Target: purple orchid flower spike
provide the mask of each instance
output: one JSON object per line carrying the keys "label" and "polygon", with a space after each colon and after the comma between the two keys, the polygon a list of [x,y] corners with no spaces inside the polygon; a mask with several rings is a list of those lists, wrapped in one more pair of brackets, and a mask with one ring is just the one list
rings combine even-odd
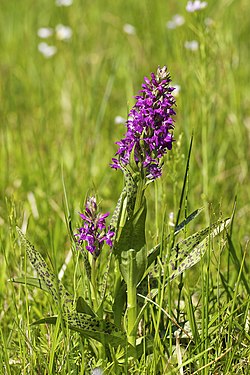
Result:
{"label": "purple orchid flower spike", "polygon": [[117,157],[112,159],[111,167],[117,169],[122,169],[122,166],[130,163],[130,159],[132,152],[134,155],[135,162],[146,178],[150,180],[154,180],[162,175],[162,159],[168,150],[172,150],[174,121],[175,112],[173,108],[175,104],[175,99],[172,93],[175,88],[169,86],[171,79],[165,65],[163,68],[158,68],[156,75],[151,72],[151,80],[146,77],[144,78],[145,82],[142,86],[141,94],[136,96],[136,102],[129,114],[126,123],[127,131],[124,138],[117,142],[119,147],[116,153]]}
{"label": "purple orchid flower spike", "polygon": [[98,213],[96,201],[96,197],[89,197],[86,202],[85,209],[84,213],[79,213],[79,214],[83,221],[83,226],[76,229],[79,232],[75,234],[78,243],[81,247],[85,242],[86,249],[96,258],[98,257],[103,246],[105,242],[111,249],[113,245],[112,239],[115,233],[110,227],[106,228],[106,219],[109,215],[109,213],[102,214]]}

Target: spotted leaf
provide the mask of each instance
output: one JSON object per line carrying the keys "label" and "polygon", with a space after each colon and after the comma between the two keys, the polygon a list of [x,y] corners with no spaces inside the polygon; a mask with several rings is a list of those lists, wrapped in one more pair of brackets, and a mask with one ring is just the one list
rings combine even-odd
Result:
{"label": "spotted leaf", "polygon": [[73,308],[73,297],[69,293],[64,287],[62,283],[59,281],[55,275],[49,268],[45,261],[41,255],[24,235],[21,230],[17,227],[17,231],[22,243],[26,249],[27,255],[32,265],[46,286],[47,289],[53,297],[54,301],[59,302],[59,299],[62,305],[64,311],[71,311]]}

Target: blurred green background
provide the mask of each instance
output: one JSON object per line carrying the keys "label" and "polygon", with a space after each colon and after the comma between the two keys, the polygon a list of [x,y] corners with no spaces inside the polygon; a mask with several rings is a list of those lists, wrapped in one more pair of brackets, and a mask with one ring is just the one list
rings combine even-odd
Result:
{"label": "blurred green background", "polygon": [[[29,318],[27,301],[33,299],[31,321],[41,316],[41,312],[48,310],[48,299],[37,292],[27,295],[25,289],[7,282],[9,278],[34,272],[26,262],[23,249],[17,244],[15,225],[20,227],[46,258],[50,256],[55,267],[60,269],[71,246],[65,222],[65,187],[73,228],[77,227],[77,212],[82,209],[86,195],[97,193],[103,212],[113,210],[123,185],[122,173],[108,167],[117,149],[115,143],[124,135],[124,124],[118,124],[117,116],[125,118],[144,79],[159,66],[167,65],[176,89],[177,110],[174,148],[167,156],[163,176],[147,190],[148,205],[147,236],[149,245],[157,243],[164,216],[166,224],[172,211],[176,219],[189,145],[193,133],[194,139],[188,180],[187,213],[205,204],[207,214],[190,226],[192,232],[219,216],[230,216],[237,196],[237,205],[233,229],[233,239],[239,257],[249,240],[250,186],[249,168],[250,152],[250,95],[249,0],[210,0],[207,7],[193,14],[186,11],[186,1],[162,0],[127,1],[111,0],[74,0],[70,6],[58,6],[54,0],[33,1],[1,0],[0,11],[0,232],[0,314],[1,332],[9,352],[0,352],[0,358],[10,364],[24,362],[19,367],[25,368],[26,354],[23,338]],[[34,353],[41,351],[41,362],[50,351],[40,337],[34,340]],[[72,284],[73,267],[71,263],[66,276]],[[231,274],[233,287],[238,275],[236,266]],[[196,283],[196,278],[189,277],[189,283]],[[44,33],[51,34],[48,38],[42,38]]]}
{"label": "blurred green background", "polygon": [[[150,188],[148,194],[149,212],[148,225],[149,241],[153,241],[160,228],[162,215],[177,211],[188,149],[192,132],[194,137],[189,176],[188,212],[209,202],[217,214],[230,215],[237,195],[237,209],[235,218],[236,242],[244,246],[249,237],[249,142],[250,134],[249,45],[250,25],[247,15],[250,9],[248,0],[233,0],[209,1],[207,8],[195,13],[188,13],[185,8],[186,1],[147,0],[143,1],[75,1],[69,6],[57,6],[53,0],[33,1],[1,0],[0,21],[0,91],[1,99],[0,118],[1,198],[0,203],[1,263],[5,272],[1,272],[2,292],[6,291],[6,278],[20,271],[19,252],[13,245],[15,223],[29,232],[30,238],[43,249],[54,247],[61,264],[70,245],[64,220],[63,177],[67,193],[70,211],[75,226],[77,213],[82,206],[87,193],[97,192],[103,211],[113,210],[123,184],[121,172],[109,169],[109,164],[117,148],[115,144],[124,134],[124,125],[115,123],[116,115],[125,118],[134,101],[133,97],[139,90],[144,76],[157,69],[158,65],[168,65],[174,85],[179,85],[175,136],[176,142],[166,161],[163,178]],[[70,27],[73,35],[67,39],[55,29],[59,25]],[[52,28],[52,35],[45,40],[38,36],[39,28]],[[177,14],[182,16],[182,25],[171,28],[168,23]],[[52,50],[40,43],[57,48]]]}

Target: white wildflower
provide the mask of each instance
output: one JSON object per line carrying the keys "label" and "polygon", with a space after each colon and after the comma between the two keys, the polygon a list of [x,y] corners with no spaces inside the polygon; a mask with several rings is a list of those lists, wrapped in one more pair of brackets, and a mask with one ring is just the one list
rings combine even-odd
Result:
{"label": "white wildflower", "polygon": [[44,39],[50,37],[52,34],[53,36],[53,30],[54,29],[50,28],[43,27],[38,29],[37,34],[39,37]]}
{"label": "white wildflower", "polygon": [[169,29],[175,29],[177,27],[182,26],[185,22],[185,21],[184,17],[178,14],[177,14],[173,16],[171,20],[166,23],[166,27]]}
{"label": "white wildflower", "polygon": [[130,35],[134,35],[136,34],[136,30],[134,26],[130,24],[124,24],[123,29],[124,32]]}
{"label": "white wildflower", "polygon": [[189,50],[192,51],[197,51],[199,47],[199,45],[198,41],[194,40],[190,41],[186,41],[184,44],[184,47]]}
{"label": "white wildflower", "polygon": [[57,50],[58,49],[54,46],[51,46],[44,42],[40,42],[42,43],[39,43],[38,48],[39,52],[43,54],[42,55],[46,58],[49,58],[56,54]]}
{"label": "white wildflower", "polygon": [[206,18],[205,18],[204,22],[205,26],[210,27],[214,25],[214,20],[208,17]]}
{"label": "white wildflower", "polygon": [[56,36],[58,40],[67,40],[71,39],[73,33],[71,28],[69,26],[65,26],[61,24],[58,24],[55,29],[56,31]]}
{"label": "white wildflower", "polygon": [[176,89],[172,92],[173,97],[174,95],[176,98],[179,94],[181,90],[181,86],[177,84],[172,84],[170,85]]}
{"label": "white wildflower", "polygon": [[186,4],[186,9],[187,11],[192,13],[193,12],[204,9],[206,6],[207,8],[207,2],[205,1],[196,0],[194,1],[188,1],[187,6]]}
{"label": "white wildflower", "polygon": [[171,20],[166,23],[166,27],[169,29],[175,29],[176,27],[176,25],[173,20]]}
{"label": "white wildflower", "polygon": [[169,226],[174,227],[175,226],[174,221],[174,214],[175,213],[171,212],[169,214]]}
{"label": "white wildflower", "polygon": [[56,6],[63,6],[67,7],[72,5],[73,4],[73,0],[56,0],[55,2]]}
{"label": "white wildflower", "polygon": [[91,375],[103,375],[103,371],[100,367],[96,367],[96,368],[92,370]]}
{"label": "white wildflower", "polygon": [[114,120],[115,124],[125,124],[126,121],[125,118],[124,118],[121,116],[116,116]]}

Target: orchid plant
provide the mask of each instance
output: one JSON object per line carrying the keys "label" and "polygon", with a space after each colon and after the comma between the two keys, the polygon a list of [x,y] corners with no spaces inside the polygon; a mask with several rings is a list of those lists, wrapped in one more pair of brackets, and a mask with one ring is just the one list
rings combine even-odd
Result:
{"label": "orchid plant", "polygon": [[[146,244],[145,225],[147,211],[145,192],[148,186],[161,176],[164,156],[172,147],[174,140],[173,133],[176,101],[173,95],[174,87],[171,87],[171,77],[165,66],[151,74],[151,78],[146,78],[139,94],[135,97],[136,101],[128,116],[125,136],[117,144],[119,148],[110,166],[123,172],[124,186],[108,226],[106,222],[110,213],[100,213],[95,195],[87,198],[84,212],[79,214],[83,224],[72,233],[73,250],[82,254],[84,262],[84,268],[91,292],[88,299],[71,295],[50,269],[39,253],[21,231],[17,229],[20,238],[26,249],[28,257],[38,274],[37,278],[26,277],[13,279],[13,281],[37,287],[51,294],[54,300],[60,302],[62,322],[71,329],[79,332],[82,337],[96,340],[104,349],[121,347],[130,357],[139,358],[141,351],[141,343],[138,339],[138,326],[148,305],[153,302],[159,291],[159,285],[153,283],[153,270],[157,267],[158,259],[162,263],[167,263],[169,270],[168,276],[164,280],[164,287],[174,279],[198,262],[205,253],[210,241],[230,224],[230,219],[222,220],[176,243],[175,237],[192,220],[199,215],[202,209],[195,210],[180,223],[176,222],[172,237],[168,237],[161,243],[150,250]],[[97,282],[100,262],[106,261],[106,271],[103,276],[101,291],[98,287]],[[168,258],[161,259],[162,247],[167,241],[172,242]],[[59,315],[38,320],[35,324],[48,323],[55,324]],[[107,299],[112,300],[111,309],[106,306]],[[105,247],[107,251],[105,259],[101,257]],[[149,340],[145,337],[146,346],[150,347]],[[145,291],[144,284],[151,286]],[[187,174],[190,152],[189,154],[186,171]],[[108,280],[112,273],[112,283]],[[138,302],[139,296],[142,302]],[[179,327],[178,322],[174,323]]]}

